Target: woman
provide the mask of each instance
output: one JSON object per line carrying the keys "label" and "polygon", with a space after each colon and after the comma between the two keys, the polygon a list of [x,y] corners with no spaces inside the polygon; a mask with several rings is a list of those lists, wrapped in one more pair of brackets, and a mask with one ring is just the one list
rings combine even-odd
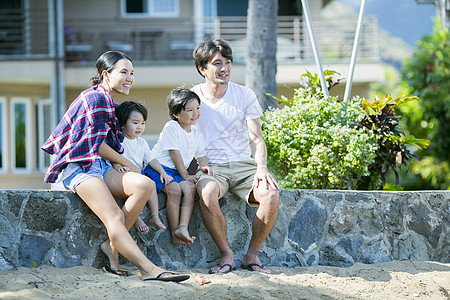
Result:
{"label": "woman", "polygon": [[[181,275],[166,271],[156,266],[141,252],[128,231],[136,220],[155,186],[149,178],[140,174],[140,170],[120,154],[124,151],[121,145],[123,137],[120,133],[117,119],[114,112],[117,105],[112,99],[120,94],[127,95],[134,80],[134,72],[131,59],[123,53],[116,51],[108,51],[99,57],[96,64],[98,74],[91,79],[92,87],[82,92],[72,103],[60,122],[42,148],[45,152],[57,155],[45,176],[44,181],[50,183],[56,182],[77,193],[80,197],[99,218],[106,227],[109,239],[102,243],[100,247],[108,258],[110,264],[107,269],[117,275],[127,275],[126,271],[120,271],[118,252],[139,268],[142,280],[181,281],[188,279],[189,275]],[[111,167],[111,163],[117,163],[135,172],[119,173]],[[117,204],[114,197],[127,199],[122,209]]]}

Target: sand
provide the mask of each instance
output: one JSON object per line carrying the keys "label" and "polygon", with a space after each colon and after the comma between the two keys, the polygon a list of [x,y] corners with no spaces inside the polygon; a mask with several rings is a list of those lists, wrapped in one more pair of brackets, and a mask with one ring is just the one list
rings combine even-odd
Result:
{"label": "sand", "polygon": [[131,269],[131,277],[119,277],[95,268],[83,266],[62,269],[49,266],[40,266],[36,268],[27,268],[23,267],[6,271],[0,271],[0,299],[187,299],[191,300],[198,299],[434,299],[450,299],[450,264],[430,262],[395,261],[371,265],[358,263],[348,268],[326,267],[322,266],[295,268],[272,267],[273,274],[269,275],[239,269],[231,273],[220,275],[209,275],[207,269],[193,269],[177,270],[191,275],[190,279],[182,283],[164,282],[144,282],[140,280],[136,269]]}

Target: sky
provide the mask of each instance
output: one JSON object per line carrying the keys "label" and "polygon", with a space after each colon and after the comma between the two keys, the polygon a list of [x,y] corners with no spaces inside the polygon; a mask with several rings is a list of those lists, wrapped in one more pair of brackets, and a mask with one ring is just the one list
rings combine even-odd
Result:
{"label": "sky", "polygon": [[[422,39],[423,35],[431,33],[434,25],[433,22],[436,11],[434,5],[430,4],[417,4],[415,0],[366,0],[366,4],[365,15],[377,15],[378,17],[379,27],[388,31],[393,35],[402,38],[405,42],[414,47],[415,47],[418,40]],[[362,0],[338,0],[338,1],[351,6],[358,12],[359,12]]]}

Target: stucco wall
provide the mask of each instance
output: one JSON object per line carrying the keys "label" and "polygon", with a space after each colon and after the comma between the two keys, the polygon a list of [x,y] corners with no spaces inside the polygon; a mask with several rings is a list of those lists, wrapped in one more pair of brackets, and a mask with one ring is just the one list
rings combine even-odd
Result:
{"label": "stucco wall", "polygon": [[[449,205],[450,191],[384,192],[339,191],[321,190],[282,190],[280,197],[280,212],[276,223],[260,252],[261,261],[266,265],[291,267],[313,265],[350,266],[355,262],[374,263],[396,260],[409,260],[450,262]],[[50,264],[60,268],[80,265],[99,266],[104,263],[105,258],[99,250],[99,245],[106,237],[106,232],[99,220],[74,193],[68,192],[41,190],[0,190],[0,271],[22,266],[30,266],[32,261],[41,264]],[[197,202],[188,230],[198,238],[191,246],[175,246],[170,241],[170,231],[151,229],[145,233],[139,233],[132,229],[131,233],[144,253],[155,263],[167,268],[206,267],[215,263],[221,257],[218,250],[204,227]],[[220,201],[227,220],[227,233],[238,267],[249,244],[251,223],[255,210],[228,194]],[[160,212],[163,222],[167,223],[164,197],[160,197]],[[145,208],[141,217],[148,221],[149,209]]]}

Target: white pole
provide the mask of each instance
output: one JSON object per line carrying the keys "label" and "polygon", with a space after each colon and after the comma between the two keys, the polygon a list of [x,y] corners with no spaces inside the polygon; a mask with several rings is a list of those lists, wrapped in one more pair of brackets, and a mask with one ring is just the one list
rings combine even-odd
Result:
{"label": "white pole", "polygon": [[350,64],[349,73],[344,95],[345,107],[345,112],[346,112],[351,90],[354,71],[359,43],[363,20],[364,12],[365,12],[366,0],[362,0],[358,19],[356,33],[354,41],[351,59]]}
{"label": "white pole", "polygon": [[304,13],[304,16],[309,33],[314,54],[317,67],[319,71],[319,75],[321,79],[321,84],[324,96],[325,96],[328,101],[329,101],[329,93],[322,66],[320,59],[319,53],[317,47],[316,40],[312,26],[312,24],[308,2],[307,0],[301,0]]}

